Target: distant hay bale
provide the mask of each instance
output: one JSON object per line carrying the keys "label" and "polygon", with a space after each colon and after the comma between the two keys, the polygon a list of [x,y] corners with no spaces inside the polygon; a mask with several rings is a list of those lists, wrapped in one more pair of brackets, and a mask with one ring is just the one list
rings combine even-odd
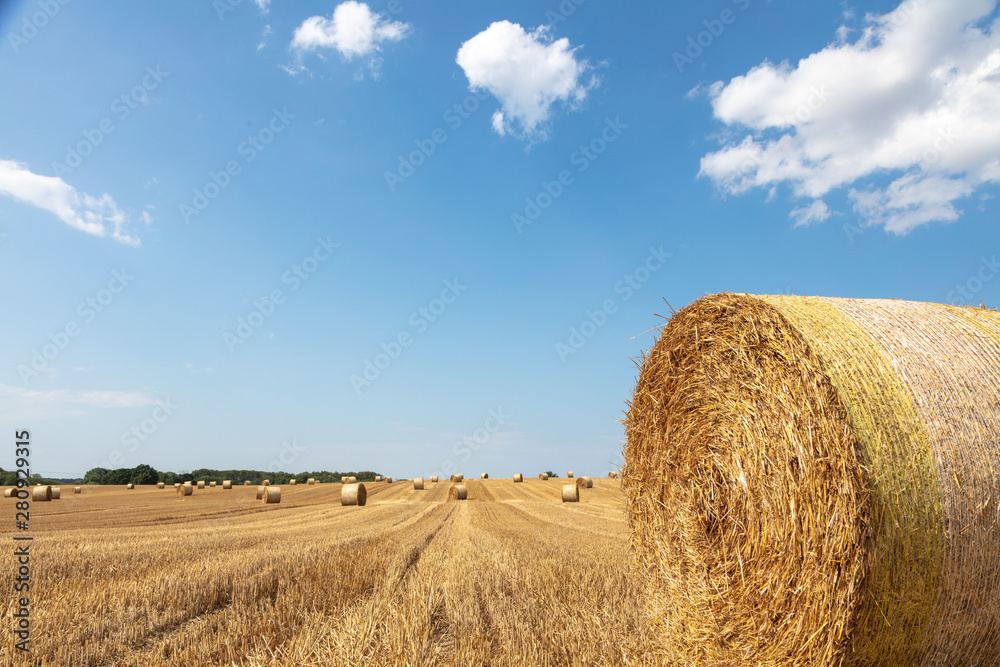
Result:
{"label": "distant hay bale", "polygon": [[544,481],[549,479],[549,478],[548,474],[544,473],[540,473],[542,474],[539,474],[539,479]]}
{"label": "distant hay bale", "polygon": [[4,494],[4,498],[16,497],[16,488],[12,487],[12,488],[5,489]]}
{"label": "distant hay bale", "polygon": [[82,487],[80,486],[75,486],[74,489],[74,494],[81,494],[82,492]]}
{"label": "distant hay bale", "polygon": [[463,474],[453,474],[450,478],[451,483],[452,482],[461,482],[465,479]]}
{"label": "distant hay bale", "polygon": [[568,471],[567,474],[567,478],[573,479],[574,475],[573,471]]}
{"label": "distant hay bale", "polygon": [[264,496],[265,492],[268,487],[261,485],[256,488],[256,499],[261,500]]}
{"label": "distant hay bale", "polygon": [[174,483],[174,487],[175,489],[182,485],[180,484],[182,483],[176,482],[178,483]]}
{"label": "distant hay bale", "polygon": [[269,486],[270,486],[270,481],[265,479],[265,480],[262,481],[261,485],[266,487]]}
{"label": "distant hay bale", "polygon": [[386,477],[385,476],[384,481],[386,484],[391,484],[393,481],[392,477]]}
{"label": "distant hay bale", "polygon": [[430,476],[429,481],[433,483],[437,483],[439,480],[438,476],[436,475],[432,475],[434,476]]}
{"label": "distant hay bale", "polygon": [[222,486],[223,490],[231,490],[233,486],[233,484],[232,480],[224,480]]}
{"label": "distant hay bale", "polygon": [[349,476],[346,483],[351,484],[357,483],[357,478],[354,476]]}
{"label": "distant hay bale", "polygon": [[61,493],[61,487],[53,486],[51,492],[51,499],[56,500],[60,499]]}
{"label": "distant hay bale", "polygon": [[209,482],[209,487],[212,488],[216,487],[217,486],[217,482],[216,481],[213,481]]}
{"label": "distant hay bale", "polygon": [[654,617],[661,620],[667,663],[777,666],[1000,665],[1000,532],[998,528],[1000,485],[1000,314],[988,310],[903,301],[724,294],[703,297],[672,316],[643,362],[626,420],[627,440],[622,478],[632,545]]}
{"label": "distant hay bale", "polygon": [[39,502],[50,501],[52,493],[51,486],[45,485],[33,487],[32,492],[32,501]]}
{"label": "distant hay bale", "polygon": [[462,484],[455,484],[449,488],[449,500],[467,500],[468,495],[468,491],[466,486]]}
{"label": "distant hay bale", "polygon": [[268,486],[262,499],[264,504],[276,504],[281,502],[281,488],[274,486]]}
{"label": "distant hay bale", "polygon": [[488,473],[484,473],[486,472],[482,473],[481,474],[481,479],[488,479],[489,477]]}
{"label": "distant hay bale", "polygon": [[353,484],[343,485],[341,492],[341,500],[342,506],[363,506],[366,504],[367,494],[365,486],[362,482],[361,484]]}
{"label": "distant hay bale", "polygon": [[245,480],[244,482],[244,486],[250,486],[251,484],[250,480]]}
{"label": "distant hay bale", "polygon": [[613,479],[618,477],[619,476],[617,472],[609,472],[608,475],[608,477]]}
{"label": "distant hay bale", "polygon": [[424,490],[424,481],[422,477],[418,478],[413,478],[413,486],[414,490]]}
{"label": "distant hay bale", "polygon": [[562,502],[579,502],[579,486],[574,482],[573,484],[565,484],[562,488]]}
{"label": "distant hay bale", "polygon": [[127,483],[126,485],[126,489],[128,490],[132,490],[135,488],[135,484],[133,483]]}
{"label": "distant hay bale", "polygon": [[156,484],[156,488],[159,489],[163,489],[165,488],[165,484],[163,482],[159,482]]}
{"label": "distant hay bale", "polygon": [[289,485],[297,485],[297,479],[293,478],[289,480]]}
{"label": "distant hay bale", "polygon": [[376,476],[375,477],[375,482],[381,482],[382,480],[382,476],[378,475]]}
{"label": "distant hay bale", "polygon": [[313,478],[308,478],[307,480],[307,484],[309,485],[313,485],[316,484],[316,480]]}
{"label": "distant hay bale", "polygon": [[576,483],[579,488],[593,488],[593,482],[591,478],[587,476],[581,476],[583,477],[577,478]]}
{"label": "distant hay bale", "polygon": [[193,493],[193,486],[189,484],[182,484],[177,487],[176,491],[179,496],[191,496]]}
{"label": "distant hay bale", "polygon": [[513,481],[516,483],[522,483],[523,481],[523,475],[520,473],[518,473],[513,476]]}
{"label": "distant hay bale", "polygon": [[205,488],[205,481],[201,480],[197,482],[197,488],[200,490]]}

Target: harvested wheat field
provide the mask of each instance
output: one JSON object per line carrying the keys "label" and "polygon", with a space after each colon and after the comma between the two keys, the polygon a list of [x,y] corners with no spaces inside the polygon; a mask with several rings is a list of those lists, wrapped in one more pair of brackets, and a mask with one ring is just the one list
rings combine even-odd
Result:
{"label": "harvested wheat field", "polygon": [[[465,502],[448,502],[450,485],[440,484],[421,492],[410,485],[371,484],[365,507],[341,506],[341,484],[284,486],[280,504],[267,505],[255,498],[256,487],[236,487],[226,494],[195,488],[190,496],[167,495],[153,487],[86,487],[86,493],[32,506],[32,657],[41,664],[82,666],[199,665],[294,666],[351,665],[658,665],[656,643],[647,631],[627,543],[623,498],[618,481],[598,477],[572,506],[560,503],[560,488],[531,478],[518,485],[508,479],[463,481],[469,496]],[[11,664],[13,639],[4,634],[0,663]],[[1,568],[0,586],[13,591],[13,568]],[[12,522],[4,523],[4,539],[11,539]]]}

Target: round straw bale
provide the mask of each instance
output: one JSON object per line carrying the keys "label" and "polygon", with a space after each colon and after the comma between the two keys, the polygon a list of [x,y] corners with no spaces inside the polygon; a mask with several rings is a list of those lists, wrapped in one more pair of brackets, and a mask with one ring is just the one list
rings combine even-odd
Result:
{"label": "round straw bale", "polygon": [[516,483],[522,483],[523,481],[523,475],[520,473],[518,473],[513,476],[513,481]]}
{"label": "round straw bale", "polygon": [[540,473],[538,478],[544,481],[549,479],[548,474],[544,473]]}
{"label": "round straw bale", "polygon": [[74,494],[81,494],[82,492],[82,487],[78,486],[75,486],[74,489]]}
{"label": "round straw bale", "polygon": [[205,488],[205,481],[201,480],[200,479],[197,483],[197,488],[200,490]]}
{"label": "round straw bale", "polygon": [[135,488],[135,484],[133,483],[127,483],[126,485],[126,489],[128,490],[132,490]]}
{"label": "round straw bale", "polygon": [[593,488],[593,483],[592,479],[586,476],[581,477],[576,479],[576,483],[579,488]]}
{"label": "round straw bale", "polygon": [[618,478],[618,473],[613,471],[608,473],[608,477],[614,479],[614,478]]}
{"label": "round straw bale", "polygon": [[297,479],[293,478],[289,480],[289,485],[297,485]]}
{"label": "round straw bale", "polygon": [[488,479],[489,476],[488,473],[483,472],[485,473],[481,473],[481,479]]}
{"label": "round straw bale", "polygon": [[174,483],[174,488],[179,488],[177,487],[181,486],[181,483],[177,482],[178,483]]}
{"label": "round straw bale", "polygon": [[210,481],[209,483],[209,487],[213,488],[217,486],[217,482],[215,481]]}
{"label": "round straw bale", "polygon": [[163,482],[159,482],[156,484],[156,488],[159,489],[163,489],[165,488],[165,484]]}
{"label": "round straw bale", "polygon": [[256,498],[257,500],[261,500],[264,496],[267,487],[261,485],[257,487],[256,492]]}
{"label": "round straw bale", "polygon": [[1000,616],[991,611],[1000,607],[1000,531],[996,530],[1000,484],[1000,314],[987,310],[900,301],[722,294],[705,297],[673,315],[643,362],[626,421],[625,465],[622,474],[632,544],[655,617],[662,620],[668,663],[684,664],[851,665],[1000,665]]}
{"label": "round straw bale", "polygon": [[376,476],[375,477],[375,482],[381,482],[382,480],[382,476],[378,475]]}
{"label": "round straw bale", "polygon": [[391,484],[393,481],[392,477],[386,477],[385,476],[384,481],[386,484]]}
{"label": "round straw bale", "polygon": [[222,486],[223,490],[232,489],[233,485],[232,480],[224,480]]}
{"label": "round straw bale", "polygon": [[573,471],[568,471],[567,474],[567,478],[573,479],[574,475]]}
{"label": "round straw bale", "polygon": [[47,485],[40,485],[42,486],[37,486],[32,489],[32,501],[41,502],[51,500],[52,492],[52,487]]}
{"label": "round straw bale", "polygon": [[451,483],[452,482],[461,482],[465,479],[463,474],[453,474],[450,478]]}
{"label": "round straw bale", "polygon": [[468,496],[468,492],[467,487],[463,484],[453,484],[449,490],[449,500],[467,500]]}
{"label": "round straw bale", "polygon": [[363,506],[366,504],[367,494],[365,486],[362,482],[361,484],[350,484],[342,486],[341,495],[341,500],[342,506]]}
{"label": "round straw bale", "polygon": [[262,499],[264,504],[273,504],[280,503],[281,499],[281,489],[276,486],[268,486]]}
{"label": "round straw bale", "polygon": [[61,488],[53,485],[51,493],[51,499],[56,500],[60,499],[61,493]]}
{"label": "round straw bale", "polygon": [[177,487],[176,491],[179,496],[191,496],[193,493],[193,486],[189,484],[182,484]]}
{"label": "round straw bale", "polygon": [[313,478],[308,478],[307,480],[307,484],[310,485],[314,485],[316,482],[317,481]]}
{"label": "round straw bale", "polygon": [[356,476],[350,476],[348,479],[347,483],[352,484],[353,484],[357,483],[357,479]]}
{"label": "round straw bale", "polygon": [[266,487],[269,486],[270,486],[270,481],[265,479],[265,480],[262,481],[261,485]]}
{"label": "round straw bale", "polygon": [[4,490],[4,496],[5,498],[16,497],[16,488],[12,487]]}
{"label": "round straw bale", "polygon": [[413,488],[416,490],[424,490],[424,481],[422,477],[413,479]]}
{"label": "round straw bale", "polygon": [[251,484],[250,480],[245,480],[244,482],[244,486],[250,486]]}
{"label": "round straw bale", "polygon": [[436,475],[432,475],[434,476],[430,476],[429,481],[433,483],[437,483],[439,480],[438,476]]}
{"label": "round straw bale", "polygon": [[579,486],[574,482],[573,484],[566,484],[562,486],[562,502],[579,502]]}

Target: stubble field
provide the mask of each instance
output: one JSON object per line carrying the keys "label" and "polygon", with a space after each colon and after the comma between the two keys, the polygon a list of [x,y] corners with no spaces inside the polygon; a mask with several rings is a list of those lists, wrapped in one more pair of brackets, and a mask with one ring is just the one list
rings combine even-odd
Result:
{"label": "stubble field", "polygon": [[[581,503],[561,503],[562,479],[466,480],[468,501],[448,501],[449,481],[429,484],[420,492],[406,481],[366,484],[369,494],[366,507],[341,507],[339,484],[283,486],[281,504],[266,505],[255,499],[255,487],[206,488],[182,499],[170,488],[85,487],[79,496],[64,486],[61,500],[31,505],[31,662],[39,664],[105,666],[160,665],[659,665],[657,645],[644,613],[628,543],[620,481],[595,477],[593,489],[581,489]],[[11,628],[16,564],[12,546],[0,561],[0,583],[5,593],[4,627]],[[4,633],[0,655],[3,664],[22,664],[9,629]],[[13,545],[14,501],[7,499],[9,516],[0,534]]]}

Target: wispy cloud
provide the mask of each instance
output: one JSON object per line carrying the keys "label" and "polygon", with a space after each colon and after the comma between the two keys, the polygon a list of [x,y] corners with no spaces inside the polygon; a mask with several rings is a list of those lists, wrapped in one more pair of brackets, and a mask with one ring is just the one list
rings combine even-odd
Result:
{"label": "wispy cloud", "polygon": [[89,409],[131,408],[160,404],[159,400],[143,392],[54,390],[48,391],[32,390],[24,388],[0,384],[0,421],[25,420],[39,420],[86,414]]}

